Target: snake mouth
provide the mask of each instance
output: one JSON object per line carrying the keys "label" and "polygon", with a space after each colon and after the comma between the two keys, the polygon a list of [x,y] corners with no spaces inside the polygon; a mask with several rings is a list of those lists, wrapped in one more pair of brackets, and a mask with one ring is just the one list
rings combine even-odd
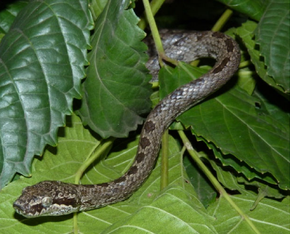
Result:
{"label": "snake mouth", "polygon": [[22,207],[19,203],[18,205],[18,200],[13,203],[13,207],[17,210],[22,210]]}
{"label": "snake mouth", "polygon": [[18,201],[16,201],[13,203],[13,207],[17,213],[21,215],[26,216],[26,214],[24,212],[24,208],[20,203],[19,205]]}
{"label": "snake mouth", "polygon": [[35,217],[32,212],[28,212],[26,211],[30,211],[30,206],[24,203],[21,203],[21,201],[17,200],[13,203],[13,208],[15,209],[16,213],[17,213],[27,218],[31,218]]}

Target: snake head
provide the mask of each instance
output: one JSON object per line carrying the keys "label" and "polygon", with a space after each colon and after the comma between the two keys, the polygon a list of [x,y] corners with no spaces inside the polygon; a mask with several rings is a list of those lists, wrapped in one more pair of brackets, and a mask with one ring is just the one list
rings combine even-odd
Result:
{"label": "snake head", "polygon": [[20,197],[14,202],[13,206],[16,212],[28,218],[38,217],[43,216],[56,216],[68,214],[79,211],[79,206],[80,200],[76,189],[76,185],[72,184],[67,184],[62,182],[56,181],[44,181],[34,185],[24,188]]}

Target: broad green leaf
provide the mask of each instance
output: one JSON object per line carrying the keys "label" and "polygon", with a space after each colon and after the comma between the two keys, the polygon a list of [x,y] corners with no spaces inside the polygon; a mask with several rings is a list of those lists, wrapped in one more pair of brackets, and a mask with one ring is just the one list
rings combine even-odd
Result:
{"label": "broad green leaf", "polygon": [[[267,175],[259,175],[259,173],[249,169],[246,173],[244,172],[248,167],[246,164],[243,169],[243,173],[244,174],[239,173],[241,170],[237,169],[236,165],[232,166],[233,162],[229,164],[236,169],[237,173],[232,168],[227,166],[223,166],[218,163],[217,164],[217,160],[213,160],[206,157],[215,171],[217,176],[218,181],[226,188],[234,191],[238,191],[242,194],[246,194],[251,191],[246,189],[248,185],[252,188],[257,187],[256,191],[260,191],[263,190],[264,194],[263,196],[272,197],[280,199],[285,197],[288,191],[282,191],[276,186],[269,186],[270,183],[277,182]],[[247,178],[243,175],[249,173],[256,174],[254,179]]]}
{"label": "broad green leaf", "polygon": [[94,18],[95,21],[101,13],[105,7],[108,1],[109,0],[92,0],[90,4],[90,8],[92,12],[92,14]]}
{"label": "broad green leaf", "polygon": [[219,166],[218,165],[215,161],[211,160],[209,160],[209,161],[214,169],[216,173],[218,181],[226,188],[231,190],[233,191],[237,191],[245,193],[246,191],[243,185],[239,184],[237,181],[236,175],[232,172],[233,170],[225,167]]}
{"label": "broad green leaf", "polygon": [[[290,206],[289,197],[280,202],[269,199],[263,199],[253,211],[250,210],[255,201],[256,196],[249,193],[247,194],[231,196],[231,198],[235,203],[244,213],[250,217],[250,219],[259,231],[264,234],[272,234],[274,233],[285,234],[290,232],[290,222],[289,224]],[[229,233],[253,233],[253,232],[246,223],[244,219],[241,219],[241,217],[230,205],[222,196],[217,202],[211,205],[208,209],[209,214],[215,217],[214,225],[216,229],[218,234]]]}
{"label": "broad green leaf", "polygon": [[281,1],[270,0],[268,5],[261,20],[258,25],[256,32],[255,30],[256,41],[260,48],[261,54],[264,58],[266,67],[267,65],[267,74],[272,77],[275,81],[277,85],[284,89],[284,93],[289,95],[290,91],[290,43],[289,45],[290,37],[290,15],[289,0],[279,0]]}
{"label": "broad green leaf", "polygon": [[186,191],[184,188],[176,186],[173,187],[169,186],[168,188],[155,198],[153,202],[138,209],[138,211],[130,215],[125,221],[117,223],[106,229],[104,233],[205,233],[203,234],[212,233],[217,233],[212,225],[213,217],[209,216],[199,202],[197,202],[193,191]]}
{"label": "broad green leaf", "polygon": [[[215,157],[219,159],[222,163],[224,167],[229,165],[233,168],[234,168],[237,173],[237,176],[240,172],[241,173],[246,177],[248,181],[253,181],[260,180],[270,184],[277,185],[277,181],[271,174],[267,173],[261,173],[255,170],[252,166],[247,164],[243,161],[237,159],[237,158],[226,155],[223,155],[215,146],[215,145],[209,142],[210,143],[207,143],[208,147],[213,150]],[[227,183],[228,184],[224,184],[224,186],[230,189],[237,189],[236,187],[232,187]],[[218,162],[211,162],[211,164],[216,163]],[[216,167],[212,165],[214,169]],[[219,177],[219,174],[216,175]]]}
{"label": "broad green leaf", "polygon": [[261,59],[261,55],[259,50],[257,50],[256,42],[253,39],[254,32],[257,26],[256,22],[248,21],[241,26],[242,27],[237,28],[236,32],[243,41],[247,49],[250,56],[251,61],[254,65],[256,69],[256,71],[262,79],[266,82],[271,86],[275,88],[281,92],[284,93],[284,89],[280,86],[277,83],[273,77],[272,77],[267,74],[267,70],[265,67],[265,62]]}
{"label": "broad green leaf", "polygon": [[[260,99],[261,101],[257,107],[257,108],[261,108],[263,109],[276,119],[277,123],[277,125],[280,125],[280,128],[285,128],[283,127],[288,126],[287,123],[288,121],[289,123],[290,115],[289,101],[280,95],[276,93],[271,93],[271,90],[272,91],[271,87],[265,86],[265,85],[256,89],[253,95],[254,96]],[[272,94],[269,97],[269,94],[270,93]]]}
{"label": "broad green leaf", "polygon": [[149,112],[151,104],[149,99],[151,91],[148,82],[150,78],[146,69],[145,64],[147,57],[145,53],[146,49],[145,44],[141,41],[146,34],[136,26],[138,19],[135,15],[132,9],[126,10],[130,1],[108,1],[107,5],[97,20],[94,34],[91,41],[93,49],[89,54],[89,59],[90,65],[87,70],[87,78],[83,85],[83,91],[84,95],[79,113],[84,123],[104,138],[111,136],[118,137],[127,137],[129,132],[136,129],[138,124],[141,124],[143,120],[139,115]]}
{"label": "broad green leaf", "polygon": [[[256,103],[261,103],[263,101],[249,95],[238,87],[228,88],[233,86],[232,80],[225,87],[202,103],[192,108],[183,114],[178,119],[186,126],[192,126],[193,135],[201,136],[205,142],[211,142],[215,144],[223,154],[229,154],[233,155],[241,161],[245,161],[249,166],[262,173],[270,172],[279,182],[279,187],[283,189],[290,189],[290,183],[289,176],[290,171],[289,134],[289,118],[283,122],[279,121],[272,115],[262,108],[256,108]],[[187,83],[192,75],[188,75],[188,71],[193,70],[198,70],[184,64],[176,69],[169,68],[163,69],[161,79],[166,78],[165,92],[167,93],[183,84]],[[227,165],[231,165],[228,160]],[[249,174],[245,174],[248,179]]]}
{"label": "broad green leaf", "polygon": [[73,98],[80,98],[80,81],[85,75],[83,66],[87,64],[86,57],[86,51],[89,46],[89,30],[92,25],[91,16],[87,8],[87,2],[82,0],[66,0],[58,1],[54,0],[34,1],[30,2],[17,16],[9,31],[2,40],[0,46],[0,167],[0,189],[11,180],[16,172],[28,176],[30,172],[30,165],[34,155],[41,155],[46,144],[55,145],[57,141],[57,128],[65,125],[65,115],[70,115],[72,111],[72,104]]}
{"label": "broad green leaf", "polygon": [[[242,184],[246,186],[257,187],[258,189],[259,194],[261,194],[261,198],[268,197],[268,198],[272,198],[281,199],[286,197],[287,195],[287,191],[280,190],[280,189],[275,186],[270,186],[267,184],[263,183],[263,181],[257,181],[259,180],[254,181],[250,181],[246,179],[243,177],[236,177],[236,179],[237,183]],[[259,200],[256,202],[259,203]]]}

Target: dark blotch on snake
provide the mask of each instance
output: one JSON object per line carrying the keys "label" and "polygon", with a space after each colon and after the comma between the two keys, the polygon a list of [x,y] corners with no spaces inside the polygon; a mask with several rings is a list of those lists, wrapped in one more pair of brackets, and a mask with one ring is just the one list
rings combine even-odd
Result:
{"label": "dark blotch on snake", "polygon": [[227,40],[226,38],[225,43],[227,47],[227,51],[229,52],[233,52],[234,45],[233,44],[232,40],[228,39]]}
{"label": "dark blotch on snake", "polygon": [[134,166],[130,168],[127,174],[129,175],[136,174],[138,170],[139,169],[135,166]]}
{"label": "dark blotch on snake", "polygon": [[147,132],[150,132],[154,130],[155,128],[155,124],[151,121],[147,121],[149,122],[146,122],[144,126],[144,130]]}
{"label": "dark blotch on snake", "polygon": [[140,153],[136,155],[136,162],[139,163],[143,161],[145,157],[145,154],[144,153]]}
{"label": "dark blotch on snake", "polygon": [[98,186],[104,187],[108,187],[110,185],[107,183],[103,183],[98,185]]}
{"label": "dark blotch on snake", "polygon": [[139,145],[140,145],[142,149],[144,149],[150,145],[150,140],[149,142],[148,138],[144,137],[140,139],[140,141]]}
{"label": "dark blotch on snake", "polygon": [[229,58],[225,58],[219,65],[220,66],[218,66],[211,72],[216,73],[217,73],[223,70],[225,66],[230,60]]}

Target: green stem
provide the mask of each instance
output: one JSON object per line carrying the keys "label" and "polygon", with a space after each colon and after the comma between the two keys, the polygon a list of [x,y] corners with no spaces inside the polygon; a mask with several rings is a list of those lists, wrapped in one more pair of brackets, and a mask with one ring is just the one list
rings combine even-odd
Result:
{"label": "green stem", "polygon": [[[153,0],[152,2],[151,0],[150,7],[153,15],[155,15],[156,14],[163,4],[165,0]],[[143,30],[144,30],[148,22],[147,23],[146,17],[141,17],[143,18],[139,21],[138,26]]]}
{"label": "green stem", "polygon": [[158,55],[158,57],[159,63],[161,67],[164,66],[163,61],[164,60],[174,65],[178,65],[178,61],[172,59],[166,56],[165,52],[164,51],[162,43],[157,26],[148,0],[143,0],[143,4],[145,9],[146,17],[149,25],[156,48]]}
{"label": "green stem", "polygon": [[78,234],[78,226],[77,217],[77,213],[74,213],[73,216],[73,226],[74,234]]}
{"label": "green stem", "polygon": [[83,174],[90,165],[98,158],[102,155],[106,155],[105,154],[111,147],[115,139],[116,138],[109,138],[105,140],[103,140],[103,142],[95,148],[97,149],[92,152],[94,152],[92,156],[87,159],[81,166],[76,173],[75,179],[75,183],[78,184]]}
{"label": "green stem", "polygon": [[252,222],[247,215],[243,213],[243,212],[234,202],[230,197],[225,190],[218,181],[212,174],[209,170],[203,163],[199,157],[197,153],[193,148],[189,140],[184,133],[184,132],[179,130],[178,132],[187,150],[193,159],[204,173],[218,192],[227,200],[230,204],[240,215],[248,224],[253,230],[255,233],[260,234],[260,233]]}
{"label": "green stem", "polygon": [[148,0],[143,0],[143,3],[145,10],[147,20],[150,27],[150,28],[154,42],[159,56],[159,62],[161,66],[163,63],[161,57],[165,56],[165,53],[163,47],[158,30],[156,23],[154,19],[153,13],[152,13],[150,5]]}
{"label": "green stem", "polygon": [[160,190],[161,190],[167,187],[168,183],[168,158],[169,154],[168,147],[168,141],[169,137],[168,130],[166,130],[163,135],[162,140],[162,146],[161,153],[162,151],[161,166],[161,173]]}
{"label": "green stem", "polygon": [[227,9],[218,20],[212,28],[211,30],[215,32],[218,31],[220,31],[225,24],[229,19],[233,13],[233,11],[229,9]]}

